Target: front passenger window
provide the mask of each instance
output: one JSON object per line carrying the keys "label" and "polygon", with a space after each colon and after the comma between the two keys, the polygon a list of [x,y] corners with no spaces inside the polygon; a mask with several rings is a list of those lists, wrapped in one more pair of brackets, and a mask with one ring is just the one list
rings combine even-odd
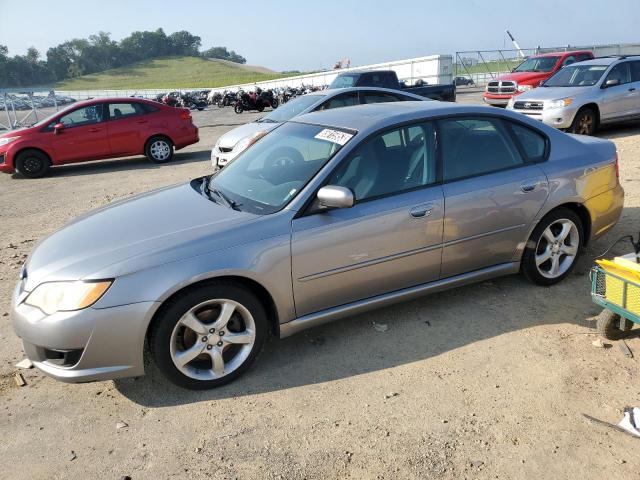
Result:
{"label": "front passenger window", "polygon": [[347,187],[353,191],[356,201],[360,201],[401,192],[432,184],[436,181],[436,167],[434,143],[434,131],[431,123],[423,123],[391,130],[375,136],[359,147],[337,170],[332,176],[329,184]]}
{"label": "front passenger window", "polygon": [[480,175],[513,167],[523,164],[523,160],[519,154],[516,147],[510,140],[503,123],[497,118],[480,118],[452,118],[439,121],[441,136],[441,144],[444,180],[448,181]]}
{"label": "front passenger window", "polygon": [[329,100],[324,103],[321,109],[323,110],[358,105],[359,103],[358,92],[351,92],[345,94],[339,95]]}
{"label": "front passenger window", "polygon": [[612,68],[607,77],[607,80],[615,79],[619,80],[619,84],[625,84],[630,82],[630,75],[629,62],[625,62],[617,65]]}
{"label": "front passenger window", "polygon": [[71,128],[93,124],[103,121],[102,104],[97,105],[92,105],[77,109],[61,117],[48,127],[53,129],[53,124],[58,123],[62,123],[67,128]]}

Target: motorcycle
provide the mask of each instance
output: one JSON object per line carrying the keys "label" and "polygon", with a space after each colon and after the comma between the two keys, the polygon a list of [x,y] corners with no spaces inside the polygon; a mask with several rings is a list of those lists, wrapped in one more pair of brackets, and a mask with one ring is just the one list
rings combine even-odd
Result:
{"label": "motorcycle", "polygon": [[192,110],[196,110],[201,111],[205,109],[208,103],[199,95],[192,93],[185,93],[181,95],[182,106],[183,106]]}
{"label": "motorcycle", "polygon": [[217,102],[217,106],[220,108],[224,108],[223,107],[235,105],[235,104],[237,100],[237,95],[232,92],[229,92],[225,91]]}
{"label": "motorcycle", "polygon": [[242,113],[243,111],[256,110],[260,112],[264,111],[265,108],[270,107],[274,109],[278,107],[278,100],[274,96],[272,91],[263,91],[258,88],[255,92],[247,93],[242,91],[238,92],[237,99],[233,110],[238,114]]}

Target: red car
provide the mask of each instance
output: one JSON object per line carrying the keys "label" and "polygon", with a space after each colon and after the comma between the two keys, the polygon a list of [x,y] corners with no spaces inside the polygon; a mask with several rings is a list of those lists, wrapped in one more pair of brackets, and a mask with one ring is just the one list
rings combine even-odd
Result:
{"label": "red car", "polygon": [[548,53],[532,56],[528,58],[511,72],[488,82],[483,97],[484,102],[496,106],[506,106],[512,97],[539,86],[541,82],[549,78],[564,66],[574,63],[594,58],[593,52],[586,50],[574,51]]}
{"label": "red car", "polygon": [[199,141],[198,128],[193,124],[190,110],[170,107],[156,102],[135,98],[107,98],[79,102],[58,112],[30,127],[11,131],[0,136],[0,172],[12,173],[17,171],[27,177],[34,178],[44,176],[52,165],[56,165],[143,154],[156,163],[170,162],[174,151]]}

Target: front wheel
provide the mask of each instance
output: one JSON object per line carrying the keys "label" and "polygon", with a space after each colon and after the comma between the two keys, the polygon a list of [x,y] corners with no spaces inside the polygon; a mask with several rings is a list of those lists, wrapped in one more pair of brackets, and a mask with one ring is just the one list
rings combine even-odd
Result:
{"label": "front wheel", "polygon": [[271,108],[273,109],[277,109],[279,105],[279,103],[278,99],[273,99],[271,103]]}
{"label": "front wheel", "polygon": [[186,389],[207,389],[217,387],[235,379],[248,369],[262,349],[268,332],[268,322],[264,307],[254,294],[242,286],[232,282],[216,281],[198,287],[178,297],[167,305],[152,326],[149,343],[152,355],[161,372],[173,383]]}
{"label": "front wheel", "polygon": [[241,104],[239,102],[235,104],[234,109],[235,113],[237,114],[241,114],[243,112],[243,108]]}
{"label": "front wheel", "polygon": [[145,154],[149,160],[155,163],[164,163],[168,162],[172,159],[174,151],[173,144],[167,137],[159,136],[155,136],[148,141],[145,147]]}
{"label": "front wheel", "polygon": [[633,322],[614,313],[607,309],[605,309],[597,316],[597,332],[604,338],[610,340],[618,340],[624,337],[627,332],[633,328]]}
{"label": "front wheel", "polygon": [[36,150],[25,150],[17,155],[15,162],[16,170],[25,177],[30,178],[37,178],[45,176],[48,173],[51,163],[50,159],[43,152]]}
{"label": "front wheel", "polygon": [[597,126],[597,116],[593,109],[589,108],[582,108],[576,115],[568,131],[571,133],[590,136],[594,134]]}
{"label": "front wheel", "polygon": [[551,212],[541,220],[534,230],[525,248],[522,259],[522,270],[526,277],[531,281],[539,285],[548,286],[559,282],[569,275],[575,265],[580,249],[583,244],[583,227],[580,218],[572,210],[562,208]]}

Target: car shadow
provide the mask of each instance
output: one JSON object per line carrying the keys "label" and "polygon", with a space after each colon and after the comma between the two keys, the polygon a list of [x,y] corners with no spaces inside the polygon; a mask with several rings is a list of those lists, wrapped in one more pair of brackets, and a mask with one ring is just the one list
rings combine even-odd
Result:
{"label": "car shadow", "polygon": [[632,136],[636,136],[640,134],[640,121],[634,121],[632,122],[628,122],[612,125],[605,125],[600,127],[596,132],[596,136],[601,138],[610,139],[622,138]]}
{"label": "car shadow", "polygon": [[[175,153],[172,161],[162,164],[157,164],[152,162],[143,156],[130,157],[63,165],[52,167],[49,172],[48,177],[66,177],[88,175],[111,172],[134,170],[144,170],[165,168],[177,165],[206,161],[210,161],[210,157],[211,149],[206,150],[188,151]],[[12,177],[16,180],[27,179],[16,172]]]}
{"label": "car shadow", "polygon": [[[191,391],[174,386],[166,380],[152,362],[147,362],[145,376],[134,379],[122,379],[114,381],[117,390],[133,402],[150,408],[172,406],[295,388],[312,385],[322,390],[322,384],[386,369],[392,376],[394,367],[424,361],[443,354],[450,354],[469,345],[482,349],[482,341],[517,331],[548,325],[576,325],[587,328],[595,328],[595,322],[586,319],[599,313],[600,309],[591,302],[589,272],[595,256],[600,254],[616,239],[628,232],[619,225],[607,235],[587,248],[570,276],[561,283],[549,288],[532,285],[520,275],[513,275],[458,288],[330,323],[282,340],[275,338],[270,339],[260,357],[247,372],[234,382],[213,390]],[[611,251],[611,256],[626,253],[631,249],[627,244],[618,244]],[[425,381],[438,381],[438,375],[427,368]],[[550,295],[562,300],[549,302]],[[381,395],[387,393],[381,383]],[[488,358],[493,354],[488,348],[486,354]]]}

